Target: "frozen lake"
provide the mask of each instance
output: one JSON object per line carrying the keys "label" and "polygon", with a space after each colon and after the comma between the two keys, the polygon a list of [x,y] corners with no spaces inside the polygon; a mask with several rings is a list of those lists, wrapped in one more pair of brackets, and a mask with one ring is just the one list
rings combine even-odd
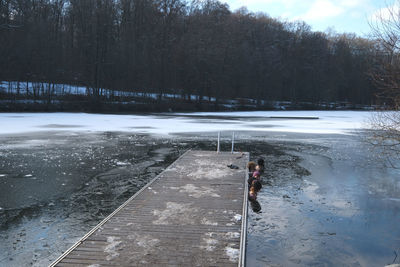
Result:
{"label": "frozen lake", "polygon": [[251,152],[253,161],[262,156],[266,162],[266,172],[263,178],[263,188],[258,197],[262,209],[261,213],[249,212],[247,266],[307,266],[312,265],[335,266],[381,266],[400,262],[396,255],[400,253],[400,171],[386,166],[378,154],[362,141],[369,113],[348,111],[305,111],[301,112],[234,112],[136,115],[111,115],[72,113],[0,113],[0,239],[0,266],[47,265],[84,234],[189,148],[215,150],[217,130],[222,132],[224,150],[230,149],[230,132],[235,131],[237,140],[236,149]]}
{"label": "frozen lake", "polygon": [[[315,133],[335,134],[344,133],[363,128],[369,114],[368,112],[352,111],[260,111],[258,112],[234,112],[180,113],[176,114],[172,113],[148,115],[113,115],[78,113],[0,113],[0,121],[5,127],[0,127],[0,134],[9,134],[45,131],[56,131],[60,130],[74,132],[104,132],[111,131],[135,133],[144,133],[158,135],[170,135],[175,133],[221,131],[256,131],[263,132],[267,131],[280,132]],[[294,118],[304,117],[306,119],[289,119]]]}

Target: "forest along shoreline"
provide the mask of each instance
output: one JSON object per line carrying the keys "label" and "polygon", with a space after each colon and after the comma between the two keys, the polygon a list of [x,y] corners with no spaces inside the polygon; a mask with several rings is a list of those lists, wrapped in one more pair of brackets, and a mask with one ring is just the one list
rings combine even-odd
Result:
{"label": "forest along shoreline", "polygon": [[161,94],[153,92],[147,92],[142,89],[126,91],[111,89],[101,88],[102,96],[95,107],[88,92],[90,88],[79,85],[32,81],[0,81],[0,112],[48,112],[67,111],[124,114],[130,114],[134,112],[157,112],[220,111],[277,110],[373,110],[380,107],[369,103],[352,103],[348,101],[336,100],[312,102],[303,100],[287,101],[270,99],[262,100],[249,96],[242,97],[232,96],[226,96],[218,99],[215,97],[198,95],[196,92],[183,94],[178,91]]}
{"label": "forest along shoreline", "polygon": [[[228,4],[217,1],[199,1],[189,2],[181,0],[160,2],[152,0],[137,5],[123,1],[46,1],[36,3],[8,1],[0,9],[2,42],[0,48],[4,55],[0,63],[0,111],[80,111],[103,112],[164,111],[195,111],[274,109],[278,106],[296,109],[330,109],[336,106],[367,106],[386,103],[375,98],[379,90],[371,73],[379,65],[384,65],[390,53],[377,39],[358,36],[354,34],[315,31],[304,21],[289,22],[260,13],[249,12],[246,8],[231,11]],[[274,101],[280,101],[280,105],[274,105]]]}

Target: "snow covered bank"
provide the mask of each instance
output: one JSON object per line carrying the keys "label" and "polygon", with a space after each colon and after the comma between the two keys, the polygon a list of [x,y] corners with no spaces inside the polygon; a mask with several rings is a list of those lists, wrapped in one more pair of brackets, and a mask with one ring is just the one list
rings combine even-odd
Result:
{"label": "snow covered bank", "polygon": [[[268,111],[247,112],[191,113],[146,115],[113,115],[78,113],[0,113],[0,134],[15,134],[28,132],[49,131],[94,132],[116,131],[162,135],[177,133],[223,131],[275,131],[307,133],[346,134],[364,127],[371,113],[360,111]],[[277,118],[275,117],[318,117],[319,119],[312,120],[306,119],[299,119]]]}

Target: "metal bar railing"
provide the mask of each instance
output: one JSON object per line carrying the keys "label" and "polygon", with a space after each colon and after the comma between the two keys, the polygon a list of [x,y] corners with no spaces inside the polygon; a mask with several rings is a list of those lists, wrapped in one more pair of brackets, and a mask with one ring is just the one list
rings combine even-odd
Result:
{"label": "metal bar railing", "polygon": [[231,153],[235,152],[234,151],[234,146],[235,134],[236,133],[232,132],[232,144]]}
{"label": "metal bar railing", "polygon": [[[218,134],[217,143],[217,153],[221,152],[220,151],[221,137],[221,133],[219,130]],[[232,140],[231,149],[231,153],[234,153],[234,149],[235,137],[235,132],[232,132]]]}

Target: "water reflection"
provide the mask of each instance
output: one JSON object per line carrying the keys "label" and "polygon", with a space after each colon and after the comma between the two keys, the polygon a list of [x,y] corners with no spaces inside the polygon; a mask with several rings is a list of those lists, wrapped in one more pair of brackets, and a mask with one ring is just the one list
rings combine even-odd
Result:
{"label": "water reflection", "polygon": [[[331,140],[321,140],[324,147],[317,145],[286,143],[282,150],[270,154],[260,152],[257,156],[263,154],[267,163],[266,174],[270,186],[264,186],[257,199],[263,207],[263,213],[249,213],[249,219],[247,257],[247,266],[382,266],[400,262],[394,255],[400,254],[400,229],[398,225],[400,218],[400,202],[396,200],[400,194],[400,171],[387,168],[380,164],[355,137],[344,136],[339,139]],[[302,168],[308,171],[309,175],[302,174]]]}

